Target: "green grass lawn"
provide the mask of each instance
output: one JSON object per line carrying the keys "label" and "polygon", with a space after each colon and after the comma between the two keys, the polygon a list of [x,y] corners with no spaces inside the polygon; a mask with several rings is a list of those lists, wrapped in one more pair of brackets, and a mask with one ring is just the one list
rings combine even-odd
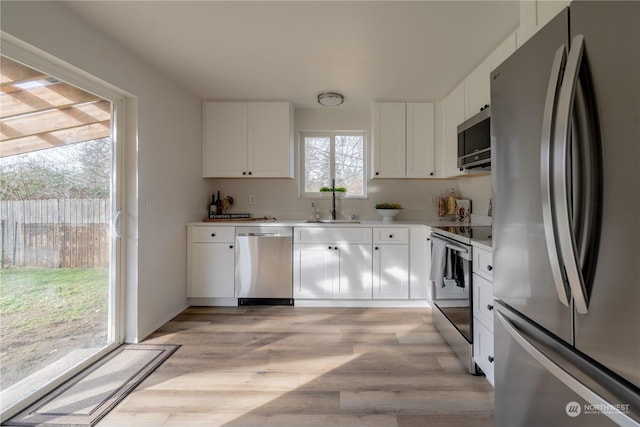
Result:
{"label": "green grass lawn", "polygon": [[33,268],[13,268],[0,271],[0,374],[4,387],[12,385],[48,365],[64,357],[74,350],[84,348],[100,348],[107,344],[108,322],[108,299],[109,292],[108,271],[96,269],[55,269]]}
{"label": "green grass lawn", "polygon": [[2,323],[2,330],[6,327],[32,328],[39,327],[54,323],[76,320],[84,316],[101,311],[106,312],[108,305],[108,271],[103,269],[67,269],[20,268],[0,271],[0,319]]}

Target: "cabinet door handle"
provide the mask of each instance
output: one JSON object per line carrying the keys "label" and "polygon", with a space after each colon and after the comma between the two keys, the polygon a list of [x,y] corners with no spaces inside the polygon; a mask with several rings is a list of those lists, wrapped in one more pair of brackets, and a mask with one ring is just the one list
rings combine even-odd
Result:
{"label": "cabinet door handle", "polygon": [[243,170],[242,175],[247,175],[247,173],[248,172],[244,171]]}
{"label": "cabinet door handle", "polygon": [[374,247],[374,250],[379,250],[379,247]]}
{"label": "cabinet door handle", "polygon": [[248,175],[252,175],[252,172],[250,171],[249,170]]}
{"label": "cabinet door handle", "polygon": [[488,356],[488,361],[491,363],[493,363],[495,359],[493,356]]}
{"label": "cabinet door handle", "polygon": [[339,249],[336,245],[336,247],[334,247],[334,250],[338,250]]}
{"label": "cabinet door handle", "polygon": [[216,235],[216,233],[211,233],[211,237],[215,237]]}
{"label": "cabinet door handle", "polygon": [[432,172],[431,171],[429,175],[432,176],[435,174]]}
{"label": "cabinet door handle", "polygon": [[494,306],[490,304],[488,304],[487,307],[488,310],[490,311],[494,309]]}
{"label": "cabinet door handle", "polygon": [[235,247],[232,245],[230,245],[229,248],[232,249]]}
{"label": "cabinet door handle", "polygon": [[392,235],[391,233],[389,236],[390,239],[394,237],[393,233]]}
{"label": "cabinet door handle", "polygon": [[379,172],[375,172],[375,175],[378,176],[379,176]]}
{"label": "cabinet door handle", "polygon": [[329,246],[328,249],[330,249],[330,250],[334,248],[331,246]]}
{"label": "cabinet door handle", "polygon": [[493,268],[492,265],[487,265],[487,269],[488,271],[492,271]]}

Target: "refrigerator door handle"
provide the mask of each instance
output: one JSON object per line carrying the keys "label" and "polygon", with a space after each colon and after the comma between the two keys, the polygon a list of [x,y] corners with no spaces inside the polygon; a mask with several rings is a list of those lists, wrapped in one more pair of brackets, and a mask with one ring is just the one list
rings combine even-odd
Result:
{"label": "refrigerator door handle", "polygon": [[584,36],[576,35],[572,41],[558,101],[557,115],[553,133],[552,155],[554,180],[552,190],[557,236],[565,272],[574,301],[577,312],[583,314],[588,313],[588,297],[584,280],[580,267],[576,241],[572,226],[568,174],[570,159],[571,120],[579,73],[582,61],[584,48]]}
{"label": "refrigerator door handle", "polygon": [[569,290],[562,274],[554,224],[554,219],[552,201],[552,184],[553,180],[552,171],[552,149],[553,135],[558,95],[561,84],[562,74],[566,61],[566,50],[563,44],[555,53],[547,90],[543,116],[541,146],[541,176],[543,226],[548,256],[550,262],[551,270],[559,300],[565,306],[569,307]]}
{"label": "refrigerator door handle", "polygon": [[528,341],[504,315],[500,311],[496,311],[496,319],[512,338],[532,357],[546,370],[590,404],[599,407],[607,408],[609,410],[602,412],[611,420],[621,426],[637,426],[638,424],[631,418],[598,394],[584,385]]}

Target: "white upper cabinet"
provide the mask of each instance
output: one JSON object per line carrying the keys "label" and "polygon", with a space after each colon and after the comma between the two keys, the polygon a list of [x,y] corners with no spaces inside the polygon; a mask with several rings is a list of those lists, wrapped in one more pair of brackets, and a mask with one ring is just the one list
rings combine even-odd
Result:
{"label": "white upper cabinet", "polygon": [[214,177],[227,178],[250,177],[293,178],[293,108],[289,102],[279,102],[205,101],[203,105],[203,177]]}
{"label": "white upper cabinet", "polygon": [[402,178],[406,176],[406,103],[374,103],[373,108],[373,178]]}
{"label": "white upper cabinet", "polygon": [[472,117],[486,107],[490,105],[490,73],[516,50],[516,33],[513,33],[500,43],[492,52],[473,72],[469,74],[465,80],[465,119]]}
{"label": "white upper cabinet", "polygon": [[467,174],[468,170],[457,168],[458,147],[457,142],[457,128],[462,122],[478,113],[487,106],[490,106],[490,73],[494,69],[516,50],[516,34],[513,33],[499,45],[494,50],[482,63],[461,82],[456,86],[442,102],[442,106],[436,126],[443,128],[437,130],[438,142],[436,149],[438,153],[439,165],[437,177],[442,178],[448,178]]}
{"label": "white upper cabinet", "polygon": [[440,169],[441,175],[438,177],[445,178],[457,176],[463,173],[457,166],[458,149],[457,144],[457,126],[465,120],[465,84],[463,80],[444,100],[443,103],[443,111],[444,115],[443,120],[444,131],[443,134],[442,165]]}
{"label": "white upper cabinet", "polygon": [[407,130],[406,149],[406,177],[411,178],[431,178],[435,177],[435,110],[434,103],[406,103]]}
{"label": "white upper cabinet", "polygon": [[476,114],[490,104],[489,68],[486,60],[471,73],[467,77],[464,82],[465,90],[465,119],[469,118]]}
{"label": "white upper cabinet", "polygon": [[382,102],[373,104],[373,140],[372,161],[373,167],[372,178],[427,178],[434,177],[435,173],[434,103],[427,103]]}
{"label": "white upper cabinet", "polygon": [[556,0],[552,1],[544,0],[520,0],[520,25],[517,31],[517,47],[521,46],[541,28],[553,18],[561,11],[570,4],[570,0]]}

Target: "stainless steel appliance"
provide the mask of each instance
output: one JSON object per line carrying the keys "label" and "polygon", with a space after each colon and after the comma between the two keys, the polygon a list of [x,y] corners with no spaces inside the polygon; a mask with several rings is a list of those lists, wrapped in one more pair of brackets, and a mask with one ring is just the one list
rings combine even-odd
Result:
{"label": "stainless steel appliance", "polygon": [[486,227],[454,226],[456,227],[433,227],[430,238],[432,246],[431,274],[432,286],[431,294],[434,305],[432,316],[434,324],[440,333],[447,342],[470,373],[476,374],[477,369],[473,360],[473,349],[472,276],[472,252],[471,237],[487,239],[491,237],[491,227]]}
{"label": "stainless steel appliance", "polygon": [[495,326],[495,424],[499,426],[575,426],[640,425],[640,184],[637,173],[640,167],[640,2],[615,2],[575,1],[491,73],[493,196],[493,229],[494,293],[497,300]]}
{"label": "stainless steel appliance", "polygon": [[292,238],[293,232],[291,227],[273,226],[248,226],[246,227],[236,227],[235,276],[235,291],[239,305],[293,305],[293,279],[292,266],[293,242]]}
{"label": "stainless steel appliance", "polygon": [[458,158],[457,165],[459,168],[487,170],[491,167],[490,121],[491,111],[488,104],[483,110],[465,121],[457,127],[458,143]]}

